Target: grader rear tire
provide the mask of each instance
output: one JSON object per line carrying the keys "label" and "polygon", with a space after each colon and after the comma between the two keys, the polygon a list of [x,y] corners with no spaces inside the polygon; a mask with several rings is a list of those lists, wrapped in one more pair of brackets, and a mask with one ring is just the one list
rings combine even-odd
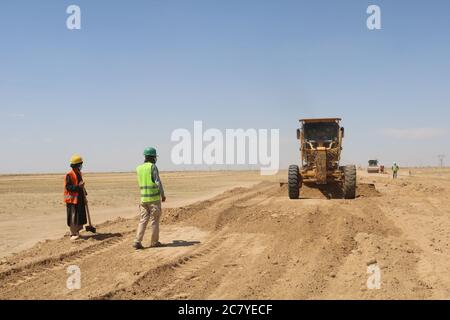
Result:
{"label": "grader rear tire", "polygon": [[301,176],[299,172],[299,167],[296,165],[291,165],[290,167],[289,165],[288,178],[288,190],[289,198],[292,199],[298,199],[300,194],[300,190],[302,182],[302,180]]}
{"label": "grader rear tire", "polygon": [[355,199],[356,195],[356,166],[354,165],[350,165],[343,167],[344,174],[343,191],[343,195],[345,199]]}

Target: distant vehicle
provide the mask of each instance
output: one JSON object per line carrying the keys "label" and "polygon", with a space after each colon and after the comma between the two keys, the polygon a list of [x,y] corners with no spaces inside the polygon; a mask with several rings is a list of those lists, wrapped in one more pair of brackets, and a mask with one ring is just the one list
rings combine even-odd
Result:
{"label": "distant vehicle", "polygon": [[367,170],[368,173],[380,173],[381,169],[378,160],[369,160],[368,163],[369,164]]}

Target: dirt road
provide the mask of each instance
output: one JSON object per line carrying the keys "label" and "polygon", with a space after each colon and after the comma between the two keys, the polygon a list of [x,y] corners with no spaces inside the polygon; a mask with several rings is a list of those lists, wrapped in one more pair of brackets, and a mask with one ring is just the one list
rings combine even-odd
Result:
{"label": "dirt road", "polygon": [[[354,200],[328,199],[329,193],[313,188],[302,189],[301,200],[288,200],[286,187],[281,187],[275,182],[265,182],[249,188],[236,188],[204,201],[177,208],[165,208],[161,235],[166,247],[133,251],[131,246],[137,224],[135,219],[120,219],[100,225],[96,236],[86,234],[84,240],[73,243],[66,238],[42,242],[32,248],[4,259],[0,266],[0,299],[7,299],[236,299],[433,299],[450,299],[450,201],[448,194],[450,187],[450,172],[425,171],[393,181],[386,175],[369,175],[359,172],[358,198]],[[81,271],[81,289],[67,290],[68,265],[77,265]],[[368,266],[376,266],[380,269],[381,289],[367,289]]]}

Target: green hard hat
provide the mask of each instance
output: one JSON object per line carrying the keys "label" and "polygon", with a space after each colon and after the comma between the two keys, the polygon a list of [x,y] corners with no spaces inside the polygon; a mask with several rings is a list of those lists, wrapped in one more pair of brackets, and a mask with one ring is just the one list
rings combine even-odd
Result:
{"label": "green hard hat", "polygon": [[152,147],[151,147],[144,149],[144,156],[152,156],[156,157],[157,155],[156,149]]}

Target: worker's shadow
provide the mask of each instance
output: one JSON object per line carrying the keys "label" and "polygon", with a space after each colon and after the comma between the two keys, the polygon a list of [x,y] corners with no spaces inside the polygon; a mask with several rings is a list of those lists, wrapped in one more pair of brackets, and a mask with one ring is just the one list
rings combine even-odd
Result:
{"label": "worker's shadow", "polygon": [[186,247],[196,245],[202,243],[199,241],[191,241],[177,240],[173,240],[172,243],[165,243],[161,246],[164,247]]}
{"label": "worker's shadow", "polygon": [[123,236],[121,233],[98,233],[94,234],[85,234],[80,237],[84,240],[86,240],[93,239],[99,241],[101,241],[112,238],[119,238]]}

